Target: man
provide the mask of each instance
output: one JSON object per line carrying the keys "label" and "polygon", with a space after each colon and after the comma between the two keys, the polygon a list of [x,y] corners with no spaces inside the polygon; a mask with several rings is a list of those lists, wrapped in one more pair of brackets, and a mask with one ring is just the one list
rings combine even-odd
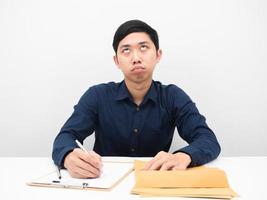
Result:
{"label": "man", "polygon": [[[132,20],[124,23],[118,28],[114,36],[113,43],[113,47],[115,52],[114,61],[117,66],[124,74],[124,80],[119,83],[112,82],[105,84],[101,84],[90,87],[82,97],[74,108],[74,112],[63,126],[60,132],[55,139],[53,149],[53,159],[56,165],[66,168],[72,176],[80,178],[97,177],[100,175],[102,165],[101,156],[139,156],[154,157],[145,166],[144,170],[173,170],[178,169],[182,170],[190,167],[204,164],[216,158],[220,152],[220,146],[214,134],[205,122],[205,118],[200,114],[192,100],[187,96],[183,90],[174,85],[163,85],[159,82],[153,81],[152,77],[155,66],[160,60],[162,55],[162,51],[159,47],[158,36],[156,31],[146,23],[138,20]],[[168,153],[175,127],[177,127],[179,134],[189,145],[172,153]],[[87,154],[79,148],[75,142],[76,139],[81,142],[95,131],[95,139],[94,150]]]}

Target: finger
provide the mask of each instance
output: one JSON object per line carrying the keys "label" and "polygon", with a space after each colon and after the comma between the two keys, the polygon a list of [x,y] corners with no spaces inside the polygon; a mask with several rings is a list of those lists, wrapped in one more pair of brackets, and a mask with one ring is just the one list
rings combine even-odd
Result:
{"label": "finger", "polygon": [[78,178],[86,178],[80,174],[75,172],[76,171],[78,170],[76,168],[78,167],[73,163],[76,162],[75,160],[72,161],[75,161],[68,164],[68,168],[67,169],[69,173],[71,176],[71,177]]}
{"label": "finger", "polygon": [[160,151],[154,158],[151,163],[150,162],[148,167],[147,165],[147,170],[156,170],[160,169],[163,164],[169,159],[170,155],[172,155],[172,154],[162,151]]}
{"label": "finger", "polygon": [[152,160],[148,161],[144,166],[142,169],[143,170],[147,170],[151,167],[154,162],[153,158]]}
{"label": "finger", "polygon": [[154,163],[161,158],[157,157],[156,155],[155,157],[151,159],[151,160],[146,163],[142,170],[149,170]]}
{"label": "finger", "polygon": [[102,163],[103,162],[99,161],[99,159],[95,158],[96,157],[91,154],[92,153],[87,153],[81,150],[80,150],[78,154],[78,157],[88,163],[93,166],[97,169],[100,169],[102,165]]}
{"label": "finger", "polygon": [[69,169],[68,171],[71,176],[71,177],[76,178],[85,178],[83,177],[79,174],[78,174],[73,171]]}
{"label": "finger", "polygon": [[183,170],[187,169],[187,165],[179,164],[175,166],[171,169],[174,170]]}
{"label": "finger", "polygon": [[160,169],[160,171],[164,171],[173,169],[175,167],[175,163],[172,161],[168,161],[164,163],[163,164]]}
{"label": "finger", "polygon": [[100,173],[100,168],[96,167],[97,163],[96,165],[93,160],[92,160],[90,155],[79,149],[78,149],[76,150],[75,151],[75,156],[72,157],[72,161],[71,163],[75,166],[73,167],[77,166],[82,168],[86,170],[88,170],[96,174],[96,175]]}
{"label": "finger", "polygon": [[[93,178],[93,176],[91,177],[89,176],[91,175],[87,176],[83,175],[76,172],[72,170],[68,170],[70,175],[72,176],[70,177],[76,178]],[[75,168],[74,170],[76,170]]]}
{"label": "finger", "polygon": [[99,175],[101,172],[101,168],[96,167],[93,162],[90,163],[85,161],[81,158],[80,158],[74,163],[75,165],[75,166],[83,169],[90,172],[96,174],[94,175]]}
{"label": "finger", "polygon": [[92,150],[93,151],[88,152],[91,154],[93,154],[91,155],[95,157],[93,158],[96,158],[101,165],[101,168],[103,166],[102,161],[102,157],[98,154]]}
{"label": "finger", "polygon": [[73,152],[80,157],[87,162],[92,163],[90,162],[101,163],[102,161],[101,156],[96,153],[93,151],[86,152],[79,148],[75,148]]}
{"label": "finger", "polygon": [[87,171],[92,173],[96,175],[100,175],[101,172],[99,168],[97,168],[89,163],[84,161],[84,160],[79,159],[75,162],[75,166]]}
{"label": "finger", "polygon": [[74,173],[81,177],[82,178],[94,178],[99,177],[100,174],[96,174],[90,171],[84,169],[77,166],[76,167],[74,170]]}
{"label": "finger", "polygon": [[151,165],[151,167],[147,170],[156,170],[160,169],[163,164],[166,160],[166,158],[162,158],[157,160]]}
{"label": "finger", "polygon": [[93,150],[89,152],[91,153],[97,158],[101,161],[102,161],[102,160],[101,156],[94,151]]}
{"label": "finger", "polygon": [[160,151],[162,152],[157,153],[157,155],[149,161],[147,162],[143,168],[143,170],[149,170],[154,163],[158,160],[162,158],[162,153],[164,152]]}
{"label": "finger", "polygon": [[164,157],[169,154],[170,153],[168,153],[164,151],[161,151],[156,155],[160,157]]}
{"label": "finger", "polygon": [[97,175],[87,171],[88,172],[83,172],[82,169],[77,166],[73,164],[70,167],[69,165],[68,171],[72,177],[77,178],[89,178],[98,177]]}

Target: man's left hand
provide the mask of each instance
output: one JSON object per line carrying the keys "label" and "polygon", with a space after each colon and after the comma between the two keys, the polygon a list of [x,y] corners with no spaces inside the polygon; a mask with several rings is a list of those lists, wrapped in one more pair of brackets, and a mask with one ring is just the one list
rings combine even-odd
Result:
{"label": "man's left hand", "polygon": [[180,152],[174,154],[161,151],[151,160],[144,166],[143,170],[184,170],[188,167],[191,162],[191,159],[189,155],[184,153]]}

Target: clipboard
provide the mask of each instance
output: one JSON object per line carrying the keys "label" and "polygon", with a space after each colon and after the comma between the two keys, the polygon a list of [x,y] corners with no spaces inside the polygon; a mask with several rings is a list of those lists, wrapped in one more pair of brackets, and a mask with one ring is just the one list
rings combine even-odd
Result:
{"label": "clipboard", "polygon": [[61,179],[58,178],[57,169],[40,177],[32,180],[26,183],[26,184],[30,186],[47,187],[57,188],[78,189],[87,189],[94,190],[109,191],[113,189],[117,185],[128,175],[133,171],[133,163],[121,162],[107,162],[103,161],[103,171],[99,178],[91,178],[83,179],[75,178],[71,177],[66,169],[60,169],[61,175]]}

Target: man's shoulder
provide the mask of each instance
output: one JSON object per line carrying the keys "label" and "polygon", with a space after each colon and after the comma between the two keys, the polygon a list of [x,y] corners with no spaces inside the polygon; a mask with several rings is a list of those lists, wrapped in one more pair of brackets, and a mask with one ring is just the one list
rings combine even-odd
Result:
{"label": "man's shoulder", "polygon": [[98,90],[108,89],[113,88],[117,88],[118,87],[120,83],[116,82],[109,82],[105,83],[102,83],[96,84],[92,86],[91,87]]}
{"label": "man's shoulder", "polygon": [[106,83],[100,83],[93,85],[89,86],[88,90],[103,91],[107,90],[108,89],[117,89],[121,83],[122,82],[108,82]]}
{"label": "man's shoulder", "polygon": [[160,95],[163,101],[165,100],[167,102],[171,105],[175,104],[173,103],[180,104],[184,104],[189,101],[191,101],[191,99],[187,94],[185,91],[175,84],[162,84],[162,83],[158,81],[154,81],[158,95]]}
{"label": "man's shoulder", "polygon": [[166,93],[178,93],[176,92],[180,93],[184,93],[183,89],[180,88],[180,87],[175,84],[164,84],[159,81],[153,81],[155,85],[156,89]]}
{"label": "man's shoulder", "polygon": [[101,83],[93,85],[90,85],[89,87],[82,96],[81,98],[82,100],[95,99],[99,100],[102,99],[107,99],[107,97],[110,97],[115,95],[116,94],[119,87],[121,83],[112,82],[108,82],[106,83]]}
{"label": "man's shoulder", "polygon": [[90,95],[105,96],[107,94],[115,94],[118,89],[120,86],[122,82],[108,82],[106,83],[101,83],[89,86],[89,87],[85,93],[86,94]]}

